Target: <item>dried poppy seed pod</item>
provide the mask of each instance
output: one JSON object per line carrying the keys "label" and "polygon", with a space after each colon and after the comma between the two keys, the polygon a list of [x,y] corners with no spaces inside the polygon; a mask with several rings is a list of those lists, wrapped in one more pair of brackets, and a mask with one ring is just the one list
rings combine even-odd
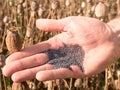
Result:
{"label": "dried poppy seed pod", "polygon": [[45,11],[45,8],[40,7],[38,10],[38,14],[40,18],[41,17]]}
{"label": "dried poppy seed pod", "polygon": [[82,8],[79,7],[77,11],[78,14],[81,14],[82,12]]}
{"label": "dried poppy seed pod", "polygon": [[107,7],[106,5],[101,2],[99,2],[95,8],[95,15],[99,18],[106,16],[107,12],[106,14],[108,8]]}
{"label": "dried poppy seed pod", "polygon": [[71,3],[70,0],[66,0],[65,3],[65,4],[67,7],[70,6]]}
{"label": "dried poppy seed pod", "polygon": [[18,33],[17,32],[13,32],[8,30],[7,32],[6,41],[6,45],[8,50],[12,53],[18,51],[22,48],[22,42],[20,37]]}
{"label": "dried poppy seed pod", "polygon": [[17,12],[18,14],[22,14],[23,10],[23,6],[20,4],[18,4],[17,7]]}
{"label": "dried poppy seed pod", "polygon": [[117,76],[120,77],[120,70],[117,70]]}
{"label": "dried poppy seed pod", "polygon": [[26,8],[27,4],[25,1],[24,3],[22,3],[23,8]]}
{"label": "dried poppy seed pod", "polygon": [[61,81],[60,79],[56,79],[55,82],[57,86],[60,86],[62,82]]}
{"label": "dried poppy seed pod", "polygon": [[34,31],[31,27],[30,29],[30,26],[27,27],[26,35],[28,38],[32,38],[34,35]]}
{"label": "dried poppy seed pod", "polygon": [[82,85],[82,80],[80,79],[76,79],[74,85],[76,87],[80,87],[81,83]]}
{"label": "dried poppy seed pod", "polygon": [[22,83],[13,83],[12,86],[12,90],[28,90],[27,86],[26,86]]}
{"label": "dried poppy seed pod", "polygon": [[83,7],[83,10],[86,6],[86,2],[84,1],[82,1],[81,6],[82,9]]}
{"label": "dried poppy seed pod", "polygon": [[27,82],[30,83],[28,85],[30,90],[36,90],[37,88],[34,82],[32,81]]}
{"label": "dried poppy seed pod", "polygon": [[9,17],[7,16],[6,15],[3,19],[3,22],[6,23],[4,24],[9,23]]}
{"label": "dried poppy seed pod", "polygon": [[14,6],[14,0],[10,0],[9,3],[9,4],[11,7]]}
{"label": "dried poppy seed pod", "polygon": [[31,3],[31,9],[32,11],[36,11],[36,10],[38,7],[38,3],[34,1]]}
{"label": "dried poppy seed pod", "polygon": [[51,5],[51,8],[54,10],[58,8],[59,6],[59,1],[53,1]]}
{"label": "dried poppy seed pod", "polygon": [[45,81],[44,84],[46,88],[47,86],[47,90],[53,90],[54,87],[53,82],[52,80],[48,81]]}

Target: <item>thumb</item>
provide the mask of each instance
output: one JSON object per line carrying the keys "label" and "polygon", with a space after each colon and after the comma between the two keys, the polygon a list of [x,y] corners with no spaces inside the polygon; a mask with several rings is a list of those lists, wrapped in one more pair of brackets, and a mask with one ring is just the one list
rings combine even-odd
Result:
{"label": "thumb", "polygon": [[67,24],[71,22],[69,21],[72,19],[68,18],[63,18],[65,19],[54,20],[56,19],[40,19],[36,20],[36,25],[38,29],[41,29],[45,31],[66,31],[64,29]]}

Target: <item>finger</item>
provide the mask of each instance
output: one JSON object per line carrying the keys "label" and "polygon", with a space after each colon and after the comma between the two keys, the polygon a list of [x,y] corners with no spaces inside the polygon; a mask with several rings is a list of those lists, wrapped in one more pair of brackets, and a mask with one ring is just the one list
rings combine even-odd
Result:
{"label": "finger", "polygon": [[6,76],[10,76],[15,72],[26,69],[31,68],[37,66],[39,66],[47,62],[48,60],[48,56],[45,54],[39,53],[41,54],[37,54],[29,57],[24,58],[20,60],[15,61],[5,65],[3,69],[3,74]]}
{"label": "finger", "polygon": [[36,75],[36,79],[40,81],[44,81],[57,79],[70,78],[74,78],[83,77],[83,73],[81,72],[77,66],[72,66],[71,69],[73,70],[70,70],[66,68],[62,68],[51,70],[39,71]]}
{"label": "finger", "polygon": [[45,31],[64,31],[65,26],[70,22],[71,18],[65,18],[63,19],[56,20],[54,19],[38,19],[36,22],[36,26],[40,29],[44,30]]}
{"label": "finger", "polygon": [[64,68],[59,68],[61,69],[51,70],[41,71],[36,74],[36,79],[40,81],[44,81],[51,80],[60,79],[64,78],[73,77],[73,73],[69,70]]}
{"label": "finger", "polygon": [[6,60],[6,64],[12,62],[10,61],[14,61],[28,56],[32,56],[31,55],[39,53],[49,49],[50,48],[50,44],[49,41],[46,41],[39,43],[25,48],[18,52],[11,54]]}
{"label": "finger", "polygon": [[34,79],[36,75],[36,73],[42,70],[47,70],[52,68],[51,65],[46,64],[46,65],[39,66],[37,67],[24,70],[16,72],[12,75],[12,80],[15,82],[20,82],[28,80]]}

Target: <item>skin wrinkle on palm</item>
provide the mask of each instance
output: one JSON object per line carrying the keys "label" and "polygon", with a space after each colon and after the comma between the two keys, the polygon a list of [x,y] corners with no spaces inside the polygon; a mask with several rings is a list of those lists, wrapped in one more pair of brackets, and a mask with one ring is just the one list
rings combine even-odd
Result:
{"label": "skin wrinkle on palm", "polygon": [[45,52],[48,56],[50,61],[47,62],[47,64],[49,64],[53,65],[53,69],[65,68],[69,68],[67,69],[71,70],[70,66],[73,65],[77,65],[83,73],[83,71],[84,71],[82,66],[82,62],[84,57],[84,52],[80,46],[76,45],[71,45],[73,46],[68,46],[62,47],[56,50],[49,50]]}

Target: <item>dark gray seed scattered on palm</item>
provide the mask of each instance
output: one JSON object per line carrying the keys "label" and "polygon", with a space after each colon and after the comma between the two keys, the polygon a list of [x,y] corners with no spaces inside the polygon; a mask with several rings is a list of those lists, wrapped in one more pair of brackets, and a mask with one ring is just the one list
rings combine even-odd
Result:
{"label": "dark gray seed scattered on palm", "polygon": [[46,52],[45,52],[48,56],[50,60],[51,61],[46,62],[49,64],[52,64],[53,65],[53,69],[63,68],[67,68],[71,70],[70,66],[73,65],[77,65],[80,69],[81,70],[83,71],[82,64],[83,59],[84,55],[83,49],[79,46],[78,45],[75,45],[71,46],[67,46],[60,48],[57,50],[50,50]]}

